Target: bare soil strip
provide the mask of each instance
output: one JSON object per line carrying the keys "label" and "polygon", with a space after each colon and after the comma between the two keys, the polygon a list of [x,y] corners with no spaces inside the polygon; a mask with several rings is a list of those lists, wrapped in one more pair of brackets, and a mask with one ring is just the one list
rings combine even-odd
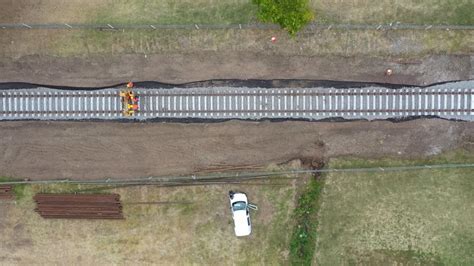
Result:
{"label": "bare soil strip", "polygon": [[[146,56],[134,54],[117,56],[75,57],[60,58],[56,57],[35,55],[22,57],[17,59],[5,58],[0,58],[0,82],[26,82],[42,84],[85,87],[89,86],[98,87],[121,83],[131,80],[136,81],[158,81],[172,83],[183,83],[201,80],[218,79],[304,79],[337,80],[423,85],[444,81],[474,79],[474,73],[471,66],[471,56],[453,56],[443,55],[426,57],[420,60],[411,61],[406,59],[388,58],[320,56],[313,57],[276,55],[268,56],[262,56],[255,54],[243,53],[203,52],[198,54],[188,54],[150,55]],[[388,76],[383,73],[388,68],[392,68],[395,74]]]}
{"label": "bare soil strip", "polygon": [[211,124],[82,122],[60,122],[48,123],[26,122],[0,122],[0,172],[5,176],[36,179],[68,178],[83,179],[143,177],[150,176],[187,174],[205,169],[211,169],[217,165],[262,165],[285,162],[298,157],[309,163],[320,158],[347,155],[369,158],[388,156],[407,158],[434,155],[446,150],[462,147],[471,148],[474,137],[474,123],[452,122],[436,119],[426,119],[399,123],[385,121],[369,122],[347,122],[341,123],[309,122],[241,122],[235,121]]}

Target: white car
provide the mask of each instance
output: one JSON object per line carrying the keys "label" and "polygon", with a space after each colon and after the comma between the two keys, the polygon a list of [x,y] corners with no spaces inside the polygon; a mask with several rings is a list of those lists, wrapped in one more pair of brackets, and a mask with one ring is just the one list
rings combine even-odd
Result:
{"label": "white car", "polygon": [[243,193],[230,191],[229,194],[230,203],[231,207],[232,215],[234,222],[234,230],[236,236],[247,236],[251,234],[251,225],[248,206],[248,200],[246,194]]}

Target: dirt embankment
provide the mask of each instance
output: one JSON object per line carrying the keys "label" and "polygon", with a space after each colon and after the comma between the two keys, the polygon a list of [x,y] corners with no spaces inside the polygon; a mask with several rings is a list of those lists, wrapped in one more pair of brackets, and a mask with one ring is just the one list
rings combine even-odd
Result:
{"label": "dirt embankment", "polygon": [[[323,56],[308,57],[304,56],[265,55],[229,52],[203,52],[196,54],[185,54],[163,55],[157,54],[145,56],[137,54],[110,56],[78,57],[68,57],[64,58],[51,56],[35,55],[24,56],[16,59],[6,58],[0,58],[0,82],[26,82],[42,84],[85,87],[90,86],[106,86],[131,80],[138,81],[157,81],[173,83],[180,83],[212,79],[305,79],[354,81],[422,85],[445,81],[474,79],[474,73],[471,64],[471,56],[430,56],[417,60],[389,58]],[[387,76],[383,72],[388,68],[393,69],[395,75]]]}
{"label": "dirt embankment", "polygon": [[334,156],[351,155],[370,158],[386,156],[411,157],[433,155],[446,150],[469,145],[468,141],[474,139],[474,124],[433,119],[427,119],[398,123],[385,121],[371,122],[346,122],[342,123],[308,122],[231,122],[208,124],[177,124],[173,123],[61,122],[49,123],[27,122],[0,122],[0,173],[5,176],[36,179],[65,178],[86,179],[109,178],[125,178],[164,175],[186,174],[205,169],[226,165],[261,165],[284,162],[295,158],[310,159],[328,158]]}

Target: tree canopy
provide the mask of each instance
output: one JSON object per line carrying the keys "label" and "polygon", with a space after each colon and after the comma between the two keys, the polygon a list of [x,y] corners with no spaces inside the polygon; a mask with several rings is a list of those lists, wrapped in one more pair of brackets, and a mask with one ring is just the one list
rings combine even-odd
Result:
{"label": "tree canopy", "polygon": [[261,21],[279,24],[283,29],[287,30],[289,34],[293,36],[302,28],[307,24],[314,19],[314,15],[309,6],[309,0],[252,0],[258,7],[258,17]]}

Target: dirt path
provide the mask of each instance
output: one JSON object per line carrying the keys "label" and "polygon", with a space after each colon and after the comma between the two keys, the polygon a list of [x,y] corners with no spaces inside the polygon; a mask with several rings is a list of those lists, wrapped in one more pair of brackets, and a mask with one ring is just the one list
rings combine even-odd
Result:
{"label": "dirt path", "polygon": [[219,165],[245,165],[277,163],[283,162],[296,158],[306,158],[311,159],[331,156],[352,155],[362,157],[397,156],[410,157],[436,154],[442,151],[462,146],[464,140],[474,138],[474,124],[439,120],[417,120],[404,123],[378,122],[317,123],[299,122],[232,122],[209,124],[137,123],[104,122],[100,123],[72,122],[39,123],[35,122],[0,122],[0,148],[0,173],[5,176],[26,177],[34,179],[57,178],[81,178],[86,179],[144,177],[142,176],[185,174]]}
{"label": "dirt path", "polygon": [[[198,54],[178,54],[162,55],[158,54],[145,56],[137,54],[110,56],[80,57],[56,57],[33,55],[14,59],[10,58],[0,58],[0,82],[27,82],[41,84],[79,86],[104,86],[125,82],[130,80],[141,81],[149,80],[174,83],[179,83],[211,79],[315,79],[382,82],[404,84],[424,85],[444,81],[469,79],[474,77],[470,56],[431,56],[418,60],[411,60],[392,58],[347,57],[328,56],[324,57],[286,56],[282,55],[266,56],[255,54],[241,53],[203,52]],[[394,76],[385,76],[384,71],[388,68],[393,68]]]}

